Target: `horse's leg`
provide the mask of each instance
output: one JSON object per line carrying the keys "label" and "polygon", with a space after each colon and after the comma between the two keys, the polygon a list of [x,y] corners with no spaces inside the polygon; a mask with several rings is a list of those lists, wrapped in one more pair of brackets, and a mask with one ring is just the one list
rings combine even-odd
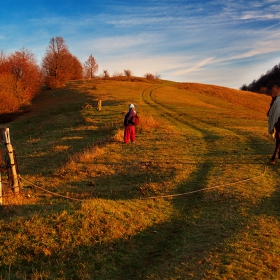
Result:
{"label": "horse's leg", "polygon": [[276,156],[280,146],[280,131],[279,120],[275,125],[275,149],[273,155],[272,155],[270,163],[272,164],[276,164],[275,163]]}
{"label": "horse's leg", "polygon": [[271,162],[269,163],[274,164],[275,164],[277,152],[279,149],[280,141],[278,140],[276,140],[275,149],[273,154],[271,158]]}

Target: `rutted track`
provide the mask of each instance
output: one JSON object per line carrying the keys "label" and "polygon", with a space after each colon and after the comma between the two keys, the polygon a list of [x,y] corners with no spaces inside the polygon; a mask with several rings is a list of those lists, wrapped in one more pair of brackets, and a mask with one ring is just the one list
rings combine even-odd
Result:
{"label": "rutted track", "polygon": [[179,122],[182,130],[182,125],[186,126],[189,129],[200,130],[198,131],[202,132],[201,127],[203,127],[206,129],[202,131],[207,134],[207,127],[211,126],[213,128],[211,124],[203,122],[198,118],[196,118],[190,115],[186,112],[182,115],[177,112],[173,109],[169,108],[165,105],[155,100],[153,96],[154,91],[161,89],[165,87],[168,87],[174,84],[173,82],[168,82],[162,85],[157,85],[146,88],[142,93],[142,98],[144,103],[148,105],[156,114],[159,118],[163,118],[164,119],[170,123],[175,125],[176,126]]}
{"label": "rutted track", "polygon": [[[170,82],[163,85],[158,86],[154,86],[146,88],[142,93],[142,98],[144,103],[150,106],[151,108],[152,109],[157,112],[158,117],[160,117],[172,122],[178,121],[182,123],[183,124],[187,125],[187,124],[184,120],[180,119],[176,112],[171,110],[164,105],[156,101],[155,100],[153,97],[153,92],[158,89],[161,88],[163,88],[171,85],[172,83],[171,84]],[[176,117],[174,116],[176,113]]]}
{"label": "rutted track", "polygon": [[[195,146],[199,146],[199,149],[187,149],[189,154],[195,154],[199,157],[199,161],[203,163],[205,158],[209,165],[209,157],[213,163],[216,163],[218,158],[224,163],[228,163],[229,158],[232,163],[241,163],[238,153],[238,148],[247,144],[243,144],[248,141],[247,136],[240,132],[235,131],[230,127],[215,126],[213,123],[204,121],[199,118],[189,114],[187,110],[182,114],[176,110],[176,105],[174,105],[174,111],[168,103],[167,105],[157,100],[154,96],[155,91],[174,85],[174,82],[167,82],[163,84],[150,86],[143,90],[142,97],[143,102],[150,107],[151,111],[156,117],[173,126],[179,133],[182,136],[186,139],[186,146],[190,144]],[[249,157],[245,157],[241,160],[248,162]],[[250,142],[247,145],[255,145]],[[253,153],[254,158],[258,156]],[[230,143],[228,139],[232,139]],[[216,154],[219,158],[215,157]]]}
{"label": "rutted track", "polygon": [[[166,133],[171,134],[163,130],[162,144],[170,147],[173,146],[173,155],[183,162],[203,163],[204,165],[206,159],[208,164],[210,163],[207,156],[208,152],[208,147],[207,149],[209,135],[213,136],[213,134],[207,130],[206,125],[201,123],[199,120],[194,118],[187,114],[180,115],[174,106],[174,110],[164,104],[157,101],[153,95],[156,90],[163,89],[171,86],[175,83],[169,82],[162,84],[149,87],[142,91],[142,96],[143,102],[148,105],[154,115],[165,124],[171,125],[173,128],[173,134],[172,141],[168,142]],[[160,134],[160,131],[156,132]],[[199,146],[199,149],[195,148]],[[203,130],[200,128],[203,127]]]}

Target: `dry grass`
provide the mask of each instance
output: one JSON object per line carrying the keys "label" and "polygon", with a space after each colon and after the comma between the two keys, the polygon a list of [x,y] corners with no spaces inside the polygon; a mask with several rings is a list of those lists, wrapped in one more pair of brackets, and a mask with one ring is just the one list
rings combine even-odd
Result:
{"label": "dry grass", "polygon": [[[73,82],[65,89],[46,92],[36,100],[31,113],[10,124],[10,128],[14,145],[17,149],[20,170],[23,181],[22,201],[6,201],[1,215],[0,270],[0,279],[279,279],[279,272],[279,189],[278,185],[279,171],[277,166],[266,166],[274,145],[266,130],[266,108],[270,102],[267,97],[209,85],[183,84],[160,81],[133,80],[135,81],[118,81],[102,80]],[[123,145],[123,117],[129,103],[134,103],[140,116],[136,145]],[[102,110],[98,111],[95,104],[99,98],[103,101]]]}
{"label": "dry grass", "polygon": [[124,134],[124,129],[119,129],[121,128],[117,129],[116,133],[114,134],[112,138],[114,141],[123,142]]}
{"label": "dry grass", "polygon": [[153,116],[142,116],[141,114],[141,118],[140,129],[145,131],[146,130],[151,130],[158,129],[160,126],[160,122],[156,120],[155,119]]}

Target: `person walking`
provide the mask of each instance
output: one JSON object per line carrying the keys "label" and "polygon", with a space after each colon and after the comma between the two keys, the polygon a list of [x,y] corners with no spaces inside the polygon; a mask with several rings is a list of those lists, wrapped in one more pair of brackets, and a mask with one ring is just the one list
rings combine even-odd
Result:
{"label": "person walking", "polygon": [[133,144],[135,143],[135,139],[136,133],[134,119],[137,115],[135,110],[135,106],[132,104],[129,105],[129,110],[126,114],[124,120],[124,143],[128,143],[130,140]]}

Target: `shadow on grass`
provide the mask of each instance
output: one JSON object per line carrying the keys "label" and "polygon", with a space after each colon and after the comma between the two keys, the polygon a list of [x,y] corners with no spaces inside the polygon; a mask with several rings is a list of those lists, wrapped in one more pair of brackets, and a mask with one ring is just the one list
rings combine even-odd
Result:
{"label": "shadow on grass", "polygon": [[[34,274],[41,275],[41,278],[51,279],[57,277],[64,279],[178,279],[200,279],[204,277],[214,252],[222,252],[225,240],[236,234],[243,229],[249,218],[240,214],[240,207],[243,203],[248,204],[248,202],[239,198],[214,191],[210,193],[204,191],[173,199],[174,213],[169,222],[165,222],[146,228],[136,235],[131,236],[108,243],[104,242],[96,243],[91,246],[73,245],[50,255],[46,254],[36,255],[31,261],[25,260],[18,261],[15,267],[10,267],[6,264],[1,267],[1,275],[17,279]],[[116,200],[138,198],[137,184],[131,185],[131,181],[135,180],[141,185],[150,183],[150,178],[155,184],[163,181],[157,174],[158,169],[148,173],[150,177],[145,176],[145,172],[140,172],[112,175],[104,175],[94,181],[93,191],[89,185],[88,191],[101,198]],[[215,162],[206,162],[202,159],[203,163],[197,165],[197,169],[192,173],[187,181],[181,182],[175,187],[177,193],[200,190],[207,186],[207,178]],[[271,197],[265,199],[257,205],[250,206],[251,211],[262,214],[273,215],[279,219],[279,192],[274,192]],[[201,129],[206,143],[210,139],[215,139],[215,135]],[[65,210],[65,205],[51,206],[53,213],[59,213]],[[108,188],[108,181],[112,185],[113,181],[121,189],[117,190]],[[79,192],[79,182],[73,182],[73,193]],[[32,206],[24,209],[27,213],[31,214],[33,210],[42,210]],[[21,247],[22,253],[34,254],[29,248]],[[81,181],[81,187],[92,182]],[[51,152],[46,150],[47,158],[51,157]],[[103,137],[109,131],[106,130],[99,136]],[[198,130],[197,126],[193,126],[194,130]],[[61,162],[65,161],[65,157],[62,157]],[[26,171],[31,167],[25,166]],[[35,159],[34,164],[38,164]]]}
{"label": "shadow on grass", "polygon": [[[226,197],[221,194],[209,195],[204,192],[200,192],[174,199],[173,204],[176,210],[169,222],[157,224],[142,230],[139,234],[110,242],[97,243],[90,246],[81,245],[77,246],[73,245],[64,250],[60,250],[50,255],[35,255],[32,250],[22,246],[19,250],[34,257],[32,261],[23,260],[19,261],[14,266],[2,265],[0,269],[2,277],[10,275],[14,279],[23,279],[20,277],[38,274],[47,278],[60,277],[68,279],[167,279],[203,279],[207,273],[215,253],[219,252],[222,254],[225,240],[243,230],[246,225],[248,217],[241,216],[239,211],[242,203],[248,203],[232,197]],[[199,165],[188,181],[180,183],[177,187],[179,192],[198,190],[204,188],[207,184],[207,175],[213,166],[208,163]],[[251,206],[251,211],[261,214],[274,215],[279,219],[279,192],[275,192],[271,197],[263,200],[259,205]],[[45,210],[54,214],[64,211],[68,207],[62,204]],[[22,209],[31,215],[36,208],[28,207]],[[41,206],[36,210],[42,210]],[[78,203],[76,209],[80,208]]]}
{"label": "shadow on grass", "polygon": [[[62,249],[51,255],[35,255],[31,249],[22,246],[19,250],[33,257],[31,263],[26,260],[17,261],[16,265],[11,267],[10,276],[14,279],[19,279],[24,275],[28,276],[33,274],[44,275],[46,279],[60,276],[68,279],[172,279],[176,277],[186,279],[203,279],[212,250],[222,250],[223,241],[241,228],[240,218],[234,208],[237,207],[234,201],[230,202],[221,198],[207,198],[203,192],[175,199],[173,203],[177,210],[168,222],[157,224],[142,230],[139,234],[110,242],[104,241],[91,246],[75,245]],[[193,181],[200,180],[200,184],[193,185],[191,181],[181,182],[178,188],[181,192],[189,188],[187,184],[191,184],[190,190],[197,190],[203,188],[206,184],[207,173],[212,168],[202,164],[192,176]],[[10,267],[6,265],[1,267],[1,276],[8,275]],[[64,211],[57,208],[56,211]],[[206,176],[201,178],[202,173]]]}
{"label": "shadow on grass", "polygon": [[[279,187],[277,183],[277,181],[274,182],[275,187],[275,191],[273,192],[268,196],[262,199],[260,203],[250,209],[250,213],[253,215],[258,215],[271,216],[275,218],[280,222],[280,202],[279,204],[280,198],[280,192]],[[275,166],[269,166],[267,171],[273,174],[273,178],[279,178],[280,174],[280,170],[279,167]],[[279,161],[278,166],[280,163]]]}
{"label": "shadow on grass", "polygon": [[23,218],[27,220],[31,218],[33,217],[31,216],[37,215],[42,217],[46,217],[53,214],[57,214],[63,211],[68,210],[66,211],[71,211],[75,209],[79,209],[81,203],[77,202],[71,203],[71,204],[63,202],[62,203],[50,204],[43,204],[35,205],[37,204],[23,205],[2,205],[0,208],[0,215],[1,219],[6,220],[10,220],[14,219]]}
{"label": "shadow on grass", "polygon": [[[70,155],[81,152],[95,142],[103,141],[109,137],[113,132],[116,125],[113,120],[115,114],[105,109],[101,111],[96,110],[95,101],[98,97],[88,93],[75,90],[70,87],[65,89],[42,92],[34,101],[34,104],[30,107],[29,112],[19,117],[13,122],[6,124],[10,128],[11,140],[17,155],[19,170],[22,175],[51,174],[53,170],[57,169],[65,164]],[[104,100],[104,107],[116,104],[113,100]],[[91,108],[82,109],[85,104],[92,104]]]}

